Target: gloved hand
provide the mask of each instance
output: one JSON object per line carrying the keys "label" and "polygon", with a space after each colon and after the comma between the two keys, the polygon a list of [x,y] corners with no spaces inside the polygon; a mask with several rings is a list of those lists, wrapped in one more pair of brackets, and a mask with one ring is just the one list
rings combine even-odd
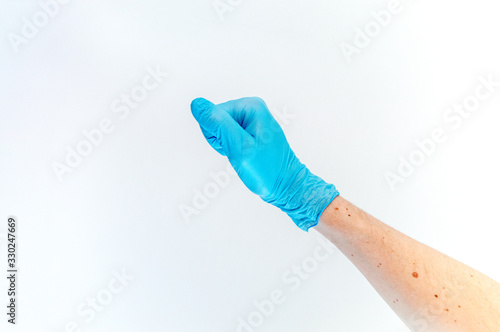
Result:
{"label": "gloved hand", "polygon": [[298,227],[306,231],[311,227],[317,225],[320,215],[332,200],[339,194],[335,187],[310,172],[299,160],[291,149],[281,128],[270,112],[262,99],[253,97],[229,101],[221,104],[215,105],[206,99],[198,98],[191,103],[191,111],[201,128],[203,134],[210,145],[221,154],[227,156],[232,166],[245,185],[254,193],[258,195],[265,201],[276,206],[289,215]]}

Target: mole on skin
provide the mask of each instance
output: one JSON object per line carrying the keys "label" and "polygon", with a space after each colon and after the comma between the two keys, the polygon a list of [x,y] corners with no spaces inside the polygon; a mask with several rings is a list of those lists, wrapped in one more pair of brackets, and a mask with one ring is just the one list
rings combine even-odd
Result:
{"label": "mole on skin", "polygon": [[417,272],[413,272],[412,275],[414,278],[418,278],[418,273]]}

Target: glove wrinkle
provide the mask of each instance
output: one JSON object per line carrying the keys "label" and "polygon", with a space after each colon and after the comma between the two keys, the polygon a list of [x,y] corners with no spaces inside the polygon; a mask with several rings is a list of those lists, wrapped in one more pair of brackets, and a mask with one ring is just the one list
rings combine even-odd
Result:
{"label": "glove wrinkle", "polygon": [[226,156],[240,178],[248,188],[266,202],[274,205],[289,215],[298,227],[306,231],[317,224],[321,213],[339,193],[333,185],[327,183],[309,171],[305,165],[301,163],[289,145],[284,133],[261,98],[244,98],[215,105],[204,98],[196,98],[191,105],[192,113],[200,125],[203,134],[210,145],[221,154]]}

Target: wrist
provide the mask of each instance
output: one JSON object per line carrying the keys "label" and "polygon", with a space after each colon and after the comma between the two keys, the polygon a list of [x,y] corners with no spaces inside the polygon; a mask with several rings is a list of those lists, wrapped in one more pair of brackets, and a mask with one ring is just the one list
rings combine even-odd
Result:
{"label": "wrist", "polygon": [[327,207],[339,193],[333,184],[329,184],[319,177],[310,172],[303,164],[302,166],[294,176],[290,184],[278,199],[269,202],[279,208],[290,216],[290,217],[298,227],[305,231],[318,224],[320,216]]}

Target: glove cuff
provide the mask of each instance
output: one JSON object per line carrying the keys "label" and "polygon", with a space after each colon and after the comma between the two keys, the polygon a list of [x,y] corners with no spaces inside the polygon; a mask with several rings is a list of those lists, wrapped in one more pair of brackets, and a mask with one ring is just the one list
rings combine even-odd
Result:
{"label": "glove cuff", "polygon": [[318,224],[320,216],[327,207],[339,193],[336,189],[334,185],[325,182],[324,180],[310,172],[304,165],[296,175],[294,180],[290,186],[285,190],[281,197],[270,203],[276,206],[289,215],[296,225],[303,230],[307,231],[312,227]]}

